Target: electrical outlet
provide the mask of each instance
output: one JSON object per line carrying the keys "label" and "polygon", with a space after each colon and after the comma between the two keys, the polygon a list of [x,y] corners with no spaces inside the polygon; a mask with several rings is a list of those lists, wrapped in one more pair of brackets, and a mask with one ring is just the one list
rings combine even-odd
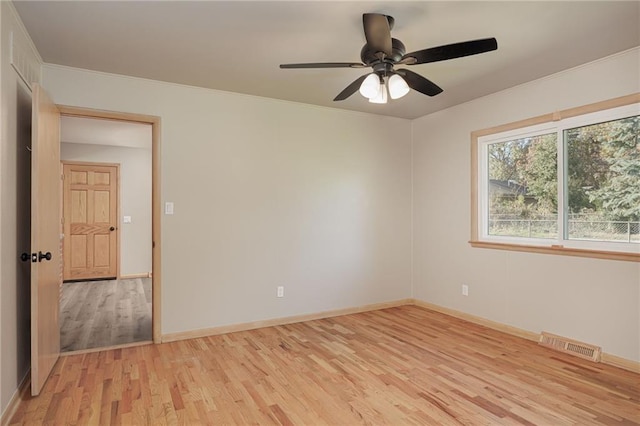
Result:
{"label": "electrical outlet", "polygon": [[468,296],[469,294],[469,286],[465,284],[463,284],[462,287],[462,295],[464,296]]}
{"label": "electrical outlet", "polygon": [[280,298],[284,297],[284,287],[282,286],[278,286],[277,289],[277,297]]}

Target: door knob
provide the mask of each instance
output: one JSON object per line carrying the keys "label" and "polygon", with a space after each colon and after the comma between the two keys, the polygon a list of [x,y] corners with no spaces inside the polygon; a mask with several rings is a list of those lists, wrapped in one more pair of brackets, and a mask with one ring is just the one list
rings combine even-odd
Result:
{"label": "door knob", "polygon": [[112,226],[108,229],[110,229],[110,231],[114,231],[116,228]]}
{"label": "door knob", "polygon": [[[20,257],[20,259],[24,262],[29,261],[29,259],[32,263],[36,263],[38,260],[38,254],[36,253],[30,253],[32,254],[26,253],[22,253]],[[42,254],[41,251],[40,254]],[[45,255],[44,255],[45,257],[47,256]]]}
{"label": "door knob", "polygon": [[51,252],[47,252],[43,254],[41,251],[39,251],[38,256],[38,260],[40,263],[43,259],[47,259],[45,260],[49,261],[52,259],[52,255]]}

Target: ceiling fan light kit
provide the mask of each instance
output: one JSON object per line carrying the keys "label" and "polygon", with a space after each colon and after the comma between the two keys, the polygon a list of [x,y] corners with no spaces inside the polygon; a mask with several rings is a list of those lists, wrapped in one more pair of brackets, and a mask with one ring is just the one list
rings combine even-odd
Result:
{"label": "ceiling fan light kit", "polygon": [[382,104],[387,103],[389,95],[393,99],[398,99],[406,95],[410,90],[410,89],[405,80],[398,74],[394,74],[387,78],[372,72],[364,80],[360,86],[359,91],[361,95],[370,101],[368,102]]}
{"label": "ceiling fan light kit", "polygon": [[281,64],[279,68],[288,69],[333,68],[362,68],[371,67],[374,72],[360,77],[354,81],[335,97],[333,101],[343,101],[358,91],[372,103],[387,103],[388,95],[393,99],[398,99],[404,96],[412,89],[428,96],[434,96],[444,91],[439,86],[421,75],[407,69],[394,69],[394,65],[405,65],[410,66],[458,58],[492,51],[497,49],[497,42],[495,38],[480,39],[435,47],[407,53],[404,44],[399,40],[391,37],[390,32],[394,24],[394,18],[388,15],[373,13],[365,13],[362,17],[366,43],[361,50],[361,62],[336,62],[314,63]]}
{"label": "ceiling fan light kit", "polygon": [[386,88],[384,82],[379,83],[379,91],[377,95],[377,96],[368,99],[370,103],[383,104],[387,103],[388,97]]}

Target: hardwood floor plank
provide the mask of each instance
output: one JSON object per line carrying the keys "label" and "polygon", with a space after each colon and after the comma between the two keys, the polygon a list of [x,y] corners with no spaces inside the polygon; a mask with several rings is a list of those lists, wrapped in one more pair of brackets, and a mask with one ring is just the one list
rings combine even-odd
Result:
{"label": "hardwood floor plank", "polygon": [[[40,397],[29,397],[18,406],[11,424],[69,423],[74,424],[271,424],[510,425],[640,425],[640,375],[608,365],[599,364],[561,354],[528,341],[419,307],[405,306],[383,310],[189,340],[66,356],[58,362]],[[144,290],[136,290],[131,298],[144,294]]]}

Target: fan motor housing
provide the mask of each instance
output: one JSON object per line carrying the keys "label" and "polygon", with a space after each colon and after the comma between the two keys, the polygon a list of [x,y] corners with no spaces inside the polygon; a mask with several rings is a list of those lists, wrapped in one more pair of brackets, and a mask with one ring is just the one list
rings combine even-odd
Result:
{"label": "fan motor housing", "polygon": [[[406,49],[403,43],[399,39],[392,38],[392,55],[386,56],[384,60],[394,63],[398,61],[403,57],[406,52]],[[375,55],[379,52],[372,48],[366,43],[361,50],[361,61],[367,65],[370,65],[376,62],[380,61],[379,57]]]}

